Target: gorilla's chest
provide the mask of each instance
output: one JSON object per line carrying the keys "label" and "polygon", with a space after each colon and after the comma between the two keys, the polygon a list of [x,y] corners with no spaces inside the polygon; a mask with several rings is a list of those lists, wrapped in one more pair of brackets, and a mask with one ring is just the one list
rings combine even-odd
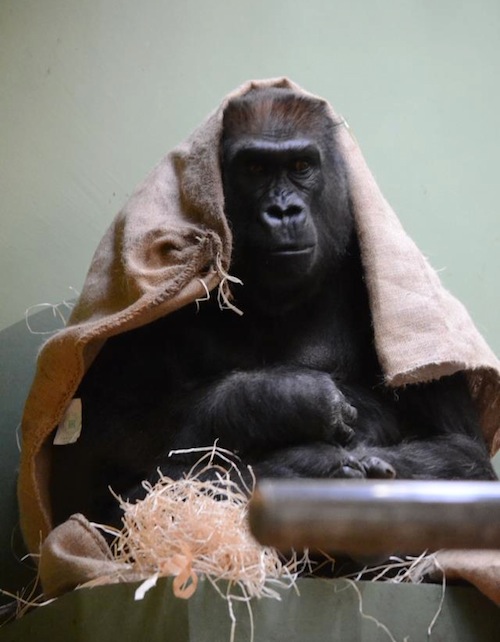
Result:
{"label": "gorilla's chest", "polygon": [[195,314],[188,309],[178,318],[175,346],[188,345],[189,366],[184,362],[190,372],[199,376],[212,376],[226,371],[252,369],[277,365],[292,365],[330,372],[348,373],[360,363],[360,354],[370,349],[369,328],[361,327],[349,309],[343,309],[339,315],[339,306],[325,301],[322,306],[313,306],[285,316],[265,318],[247,313],[241,317],[230,311],[221,311],[212,307]]}

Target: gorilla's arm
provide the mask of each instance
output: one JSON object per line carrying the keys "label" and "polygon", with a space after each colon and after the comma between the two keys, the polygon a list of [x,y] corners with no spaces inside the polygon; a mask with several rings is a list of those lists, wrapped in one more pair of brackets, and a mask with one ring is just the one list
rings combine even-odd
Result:
{"label": "gorilla's arm", "polygon": [[218,438],[220,446],[243,454],[262,450],[266,450],[307,441],[318,440],[345,445],[354,435],[353,428],[357,414],[328,374],[317,370],[282,366],[271,368],[246,371],[234,371],[223,377],[186,392],[170,406],[172,424],[183,426],[183,432],[187,435],[212,442]]}
{"label": "gorilla's arm", "polygon": [[496,479],[480,429],[475,408],[462,372],[439,380],[412,386],[394,392],[396,415],[381,411],[385,406],[371,394],[356,387],[344,388],[345,395],[359,412],[353,440],[347,448],[323,443],[308,444],[274,451],[254,463],[257,475],[273,477],[352,477],[418,479]]}
{"label": "gorilla's arm", "polygon": [[[76,443],[54,448],[51,484],[55,522],[61,522],[74,512],[83,512],[95,520],[118,523],[118,511],[109,489],[130,501],[144,496],[143,480],[156,481],[160,469],[166,476],[177,478],[190,469],[200,457],[199,451],[170,456],[171,451],[212,446],[217,439],[218,446],[237,452],[245,464],[254,462],[264,453],[314,440],[344,444],[352,437],[356,414],[327,373],[310,369],[285,366],[233,371],[218,377],[192,381],[183,377],[181,364],[170,363],[172,375],[162,379],[160,367],[151,376],[150,361],[141,338],[145,332],[135,332],[110,342],[96,361],[77,393],[83,400],[83,432]],[[145,360],[141,368],[140,354]]]}

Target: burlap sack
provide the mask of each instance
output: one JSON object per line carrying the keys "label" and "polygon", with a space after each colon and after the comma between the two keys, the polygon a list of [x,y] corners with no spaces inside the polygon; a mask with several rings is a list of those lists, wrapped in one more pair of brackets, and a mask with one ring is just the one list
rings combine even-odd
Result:
{"label": "burlap sack", "polygon": [[[219,156],[222,115],[228,100],[254,87],[279,86],[306,93],[286,78],[246,83],[228,96],[188,139],[163,158],[135,192],[112,223],[96,251],[81,294],[68,325],[45,344],[39,356],[36,375],[24,410],[21,466],[18,487],[23,535],[30,550],[36,552],[52,528],[48,496],[51,435],[63,416],[89,364],[108,337],[149,322],[205,295],[206,289],[220,288],[224,297],[229,298],[231,234],[224,215]],[[481,336],[463,306],[441,285],[439,278],[406,233],[378,187],[345,123],[336,128],[337,140],[345,161],[372,313],[376,347],[387,386],[401,386],[465,370],[480,413],[483,432],[493,454],[500,446],[500,364]],[[329,107],[332,119],[339,124],[344,121]]]}

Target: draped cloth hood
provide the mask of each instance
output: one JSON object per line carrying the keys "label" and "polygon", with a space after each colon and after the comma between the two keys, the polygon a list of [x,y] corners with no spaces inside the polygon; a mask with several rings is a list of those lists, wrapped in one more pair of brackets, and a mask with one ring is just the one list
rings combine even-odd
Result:
{"label": "draped cloth hood", "polygon": [[223,111],[229,100],[252,90],[271,86],[284,87],[325,103],[336,126],[335,137],[345,161],[350,193],[372,313],[376,348],[387,386],[397,387],[437,378],[464,370],[480,415],[483,432],[493,454],[500,446],[500,364],[480,334],[463,306],[441,284],[438,276],[406,233],[378,187],[356,143],[343,119],[324,101],[307,93],[286,78],[247,82],[225,98],[219,107],[182,143],[165,156],[139,186],[108,228],[96,251],[79,298],[67,326],[46,342],[38,357],[37,370],[25,408],[22,425],[22,451],[18,490],[23,534],[29,549],[36,553],[52,528],[48,492],[51,443],[55,427],[60,423],[85,372],[107,338],[148,323],[206,295],[207,290],[217,290],[222,305],[230,308],[230,268],[232,237],[224,212],[224,201],[220,165],[220,146]]}

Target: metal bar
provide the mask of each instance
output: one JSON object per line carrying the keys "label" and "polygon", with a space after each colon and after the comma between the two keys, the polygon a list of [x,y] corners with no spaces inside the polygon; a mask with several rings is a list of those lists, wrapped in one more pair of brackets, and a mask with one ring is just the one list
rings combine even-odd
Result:
{"label": "metal bar", "polygon": [[252,533],[260,543],[273,546],[284,551],[293,548],[297,550],[306,548],[353,555],[414,554],[441,549],[500,549],[500,482],[365,480],[304,480],[264,480],[259,482],[249,507],[249,520]]}

